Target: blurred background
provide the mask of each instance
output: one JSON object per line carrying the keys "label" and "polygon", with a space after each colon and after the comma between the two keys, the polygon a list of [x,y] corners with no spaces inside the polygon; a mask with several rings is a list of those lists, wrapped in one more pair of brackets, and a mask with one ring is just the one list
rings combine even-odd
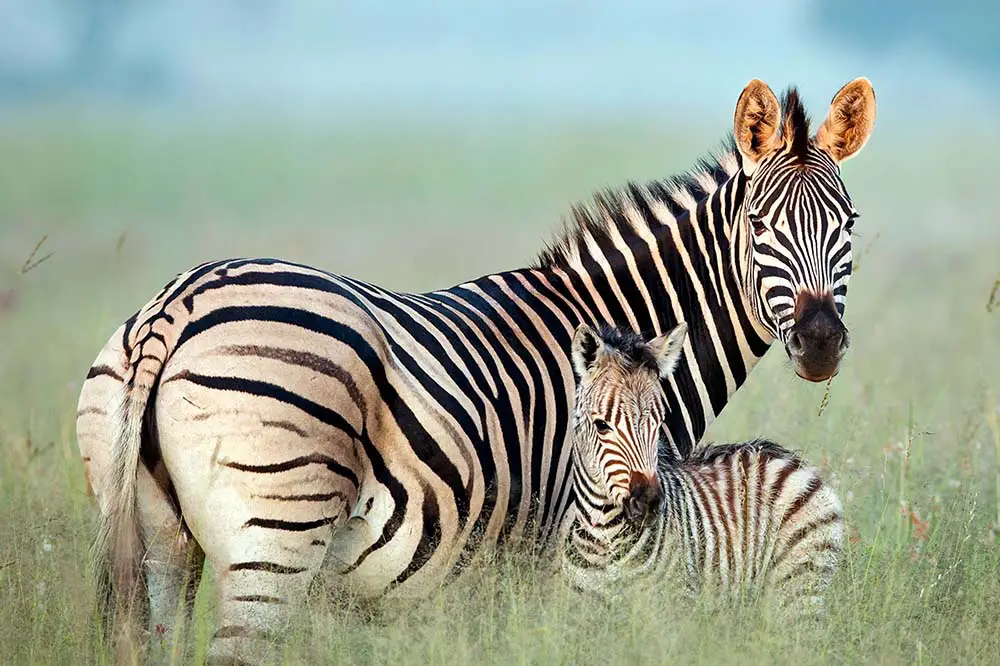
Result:
{"label": "blurred background", "polygon": [[[872,80],[879,102],[873,140],[842,172],[861,216],[854,239],[858,265],[846,310],[853,346],[831,390],[796,380],[780,352],[770,353],[710,432],[711,438],[741,439],[766,432],[828,467],[862,544],[871,544],[892,525],[894,548],[925,547],[919,527],[950,501],[972,497],[981,509],[967,526],[969,548],[992,548],[1000,525],[1000,434],[990,435],[1000,404],[1000,312],[988,312],[991,288],[1000,276],[1000,190],[995,183],[1000,93],[1000,4],[983,2],[777,0],[773,2],[560,0],[336,2],[293,0],[0,0],[0,509],[0,586],[26,619],[49,599],[50,621],[14,623],[7,633],[35,646],[77,624],[91,592],[82,572],[94,505],[87,499],[73,432],[78,391],[92,359],[116,327],[177,273],[203,260],[236,256],[279,256],[411,292],[439,288],[487,273],[526,265],[552,236],[570,206],[600,188],[665,177],[690,167],[728,135],[737,98],[749,78],[762,78],[778,93],[795,83],[818,125],[838,87],[861,74]],[[964,647],[1000,634],[983,624],[982,634],[961,634]],[[974,575],[997,581],[997,557],[991,556]],[[993,609],[1000,591],[994,584],[977,603]],[[858,615],[859,631],[891,625]],[[892,598],[891,590],[875,587],[872,603]],[[928,615],[927,631],[947,630]]]}
{"label": "blurred background", "polygon": [[[767,3],[689,2],[565,0],[470,3],[459,0],[325,3],[300,0],[32,0],[0,0],[0,328],[7,363],[21,364],[23,380],[0,391],[37,391],[36,408],[53,417],[49,374],[20,345],[34,345],[38,327],[65,355],[72,389],[106,336],[170,277],[196,262],[225,256],[278,255],[402,289],[423,290],[526,264],[552,235],[570,204],[604,187],[664,177],[690,166],[728,135],[736,99],[749,78],[761,77],[779,93],[791,83],[799,86],[817,125],[837,88],[860,74],[873,80],[879,104],[874,139],[843,172],[862,216],[857,247],[890,282],[861,277],[849,310],[902,285],[919,300],[924,288],[942,288],[926,263],[973,251],[985,262],[975,275],[948,277],[972,301],[983,301],[999,264],[997,202],[990,165],[1000,144],[994,109],[1000,97],[1000,11],[996,3],[833,0],[783,0]],[[25,261],[44,236],[29,265],[53,251],[53,258],[24,275]],[[921,317],[946,316],[941,307],[927,307]],[[6,413],[1,415],[23,424],[25,413]]]}
{"label": "blurred background", "polygon": [[759,6],[730,2],[673,2],[669,9],[654,0],[615,3],[569,0],[468,3],[460,0],[326,3],[301,0],[218,0],[209,4],[192,0],[38,0],[32,3],[5,1],[0,12],[0,97],[11,110],[77,104],[132,113],[168,112],[179,118],[271,116],[339,124],[376,116],[455,122],[546,115],[571,118],[695,116],[711,121],[726,119],[733,92],[753,76],[776,83],[798,82],[809,99],[826,102],[832,89],[861,71],[877,82],[887,125],[908,117],[923,120],[958,109],[985,111],[1000,79],[1000,60],[995,31],[1000,12],[993,3],[888,0],[872,5],[861,0],[780,0]]}

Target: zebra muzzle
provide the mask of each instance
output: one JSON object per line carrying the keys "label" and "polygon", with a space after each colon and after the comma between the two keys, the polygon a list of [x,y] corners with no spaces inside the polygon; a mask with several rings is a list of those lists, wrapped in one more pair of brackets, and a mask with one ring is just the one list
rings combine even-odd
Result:
{"label": "zebra muzzle", "polygon": [[654,510],[658,507],[663,496],[662,488],[656,475],[633,472],[630,481],[629,495],[625,502],[624,508],[626,517],[632,522],[642,522]]}
{"label": "zebra muzzle", "polygon": [[796,322],[789,331],[785,346],[786,352],[795,365],[796,372],[801,377],[810,381],[825,381],[839,372],[839,365],[850,344],[849,334],[837,311],[831,293],[818,297],[807,293],[803,293],[798,296],[796,307]]}

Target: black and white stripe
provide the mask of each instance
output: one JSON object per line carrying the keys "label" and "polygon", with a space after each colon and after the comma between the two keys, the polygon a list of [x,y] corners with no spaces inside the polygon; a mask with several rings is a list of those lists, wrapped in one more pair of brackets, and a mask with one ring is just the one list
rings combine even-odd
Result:
{"label": "black and white stripe", "polygon": [[[337,584],[367,594],[419,594],[439,584],[482,548],[529,536],[550,544],[564,526],[573,503],[568,437],[574,386],[569,354],[571,336],[579,322],[610,322],[652,335],[667,331],[683,320],[690,327],[684,358],[665,384],[668,409],[662,455],[684,459],[778,334],[765,317],[739,252],[749,251],[752,267],[778,251],[745,243],[750,227],[746,212],[791,192],[779,178],[773,188],[758,187],[796,148],[780,141],[767,156],[753,163],[738,140],[682,178],[605,192],[589,207],[575,209],[572,229],[531,267],[495,274],[425,295],[392,292],[362,281],[275,259],[238,259],[205,263],[176,277],[117,331],[99,355],[81,392],[77,438],[103,513],[95,545],[107,616],[142,617],[170,629],[190,571],[206,556],[221,575],[218,587],[222,624],[211,651],[222,659],[239,654],[258,630],[274,631],[305,594],[320,568]],[[801,173],[825,194],[808,205],[828,228],[841,214],[846,196],[834,161],[816,158]],[[849,251],[849,234],[840,233],[833,251],[817,256],[812,241],[799,234],[795,265],[821,262],[807,274],[834,274]],[[123,646],[135,641],[135,623],[117,621]],[[808,155],[823,152],[818,137],[808,145]],[[737,113],[736,132],[752,117]],[[816,288],[790,281],[786,289]]]}

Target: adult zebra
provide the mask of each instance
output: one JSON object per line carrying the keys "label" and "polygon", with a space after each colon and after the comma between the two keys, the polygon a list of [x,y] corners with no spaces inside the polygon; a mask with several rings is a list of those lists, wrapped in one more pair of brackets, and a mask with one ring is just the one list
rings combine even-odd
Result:
{"label": "adult zebra", "polygon": [[116,332],[97,358],[80,395],[77,436],[102,513],[94,546],[105,612],[121,651],[135,644],[137,617],[169,629],[203,552],[217,571],[221,621],[210,650],[221,661],[255,648],[301,599],[321,565],[334,572],[338,583],[365,594],[420,593],[447,577],[468,554],[523,534],[528,521],[547,543],[565,522],[570,498],[568,423],[575,388],[568,355],[571,336],[579,322],[609,322],[651,335],[688,321],[685,360],[666,383],[670,410],[665,455],[685,456],[775,338],[782,340],[799,376],[818,382],[835,373],[848,342],[842,318],[851,266],[850,228],[856,216],[838,167],[863,147],[874,125],[875,99],[871,84],[861,77],[840,89],[814,138],[795,89],[780,103],[763,81],[750,81],[737,102],[733,139],[720,156],[680,178],[603,193],[590,208],[574,208],[575,224],[529,268],[504,272],[424,295],[394,293],[360,281],[276,260],[230,260],[204,264],[178,276]]}

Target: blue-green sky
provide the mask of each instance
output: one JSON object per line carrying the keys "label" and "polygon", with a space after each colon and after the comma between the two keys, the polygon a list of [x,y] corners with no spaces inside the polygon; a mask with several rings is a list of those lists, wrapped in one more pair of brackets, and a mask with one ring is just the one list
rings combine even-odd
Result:
{"label": "blue-green sky", "polygon": [[778,89],[795,82],[817,115],[841,83],[866,74],[876,86],[882,119],[920,121],[945,113],[960,112],[973,119],[987,118],[1000,88],[998,40],[989,38],[989,25],[1000,34],[1000,11],[987,4],[952,2],[944,14],[933,3],[892,1],[884,3],[778,0],[767,2],[678,1],[506,0],[502,2],[390,0],[385,2],[284,0],[0,0],[0,105],[15,108],[61,101],[63,77],[78,55],[87,15],[78,8],[93,3],[115,15],[95,51],[103,73],[73,88],[105,103],[209,114],[299,114],[335,120],[373,114],[479,118],[548,115],[651,117],[667,112],[696,115],[711,123],[727,123],[740,88],[752,77],[760,77]]}

